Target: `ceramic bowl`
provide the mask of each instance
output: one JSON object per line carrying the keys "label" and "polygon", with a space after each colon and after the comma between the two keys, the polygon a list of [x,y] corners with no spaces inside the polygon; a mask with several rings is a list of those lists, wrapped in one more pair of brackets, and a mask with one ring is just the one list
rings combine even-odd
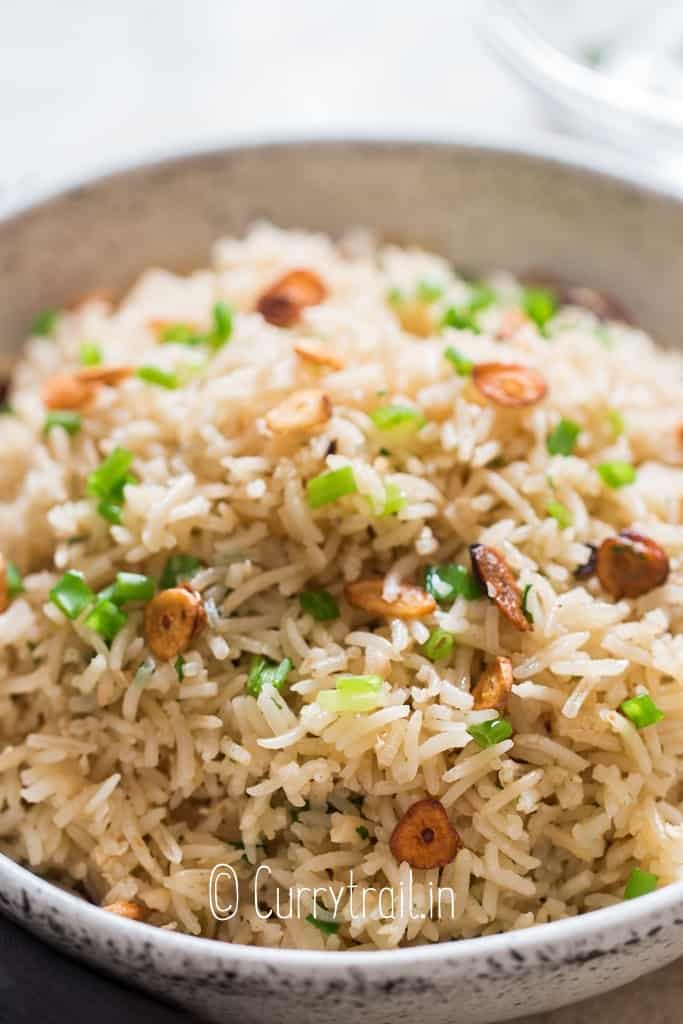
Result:
{"label": "ceramic bowl", "polygon": [[[63,303],[94,286],[124,286],[146,265],[159,264],[181,270],[205,264],[211,240],[224,233],[240,233],[255,217],[337,233],[352,225],[367,225],[389,239],[439,250],[465,269],[509,268],[516,273],[539,267],[618,295],[642,324],[670,343],[678,343],[683,312],[683,199],[643,181],[639,174],[587,151],[543,142],[527,149],[468,144],[336,141],[246,146],[165,160],[99,178],[7,214],[0,222],[0,303],[4,351],[16,347],[38,307]],[[362,1017],[364,1024],[431,1024],[491,1022],[548,1009],[606,991],[683,955],[683,882],[653,894],[577,918],[501,935],[389,952],[329,953],[263,949],[224,944],[168,932],[115,917],[67,894],[0,855],[0,909],[58,948],[217,1022],[227,1020],[340,1024]]]}

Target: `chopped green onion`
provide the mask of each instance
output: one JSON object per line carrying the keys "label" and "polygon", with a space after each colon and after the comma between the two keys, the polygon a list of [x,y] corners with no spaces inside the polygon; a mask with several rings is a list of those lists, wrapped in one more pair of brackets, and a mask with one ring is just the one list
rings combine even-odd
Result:
{"label": "chopped green onion", "polygon": [[66,431],[69,435],[74,436],[81,428],[82,423],[80,414],[70,410],[50,410],[45,419],[43,431],[46,434],[55,427],[60,427]]}
{"label": "chopped green onion", "polygon": [[110,500],[112,501],[102,500],[97,504],[97,511],[100,516],[111,524],[118,525],[122,523],[122,511],[123,505],[122,501]]}
{"label": "chopped green onion", "polygon": [[312,913],[306,916],[306,921],[313,925],[326,935],[336,934],[340,926],[338,922],[323,920]]}
{"label": "chopped green onion", "polygon": [[102,362],[102,355],[100,347],[95,342],[85,342],[81,345],[79,355],[80,363],[85,366],[99,366]]}
{"label": "chopped green onion", "polygon": [[175,671],[179,682],[183,682],[184,676],[185,660],[182,655],[178,655],[174,664]]}
{"label": "chopped green onion", "polygon": [[469,726],[467,730],[468,734],[472,737],[479,746],[485,748],[493,746],[498,743],[510,738],[513,733],[513,729],[510,723],[505,719],[501,718],[497,718]]}
{"label": "chopped green onion", "polygon": [[47,308],[38,314],[32,325],[31,330],[32,335],[47,337],[52,335],[56,326],[58,315],[58,310],[53,308]]}
{"label": "chopped green onion", "polygon": [[85,581],[81,573],[74,570],[68,570],[58,583],[50,590],[49,597],[52,602],[67,618],[74,620],[90,605],[94,598],[94,594]]}
{"label": "chopped green onion", "polygon": [[480,329],[476,320],[475,311],[471,311],[469,307],[459,309],[455,307],[450,307],[444,314],[441,321],[442,328],[447,327],[451,327],[460,330],[469,330],[476,334],[480,333]]}
{"label": "chopped green onion", "polygon": [[664,714],[657,706],[648,694],[641,694],[624,700],[620,705],[620,711],[634,724],[637,729],[645,728],[658,722],[664,718]]}
{"label": "chopped green onion", "polygon": [[615,409],[608,410],[606,418],[609,426],[615,439],[621,436],[625,432],[626,426],[624,418],[620,410]]}
{"label": "chopped green onion", "polygon": [[368,829],[364,826],[360,826],[356,828],[357,835],[358,834],[362,840],[367,840],[369,837],[369,833]]}
{"label": "chopped green onion", "polygon": [[345,675],[337,677],[335,690],[324,690],[319,693],[316,699],[319,705],[323,710],[334,713],[350,713],[371,711],[381,705],[382,678],[376,675]]}
{"label": "chopped green onion", "polygon": [[546,326],[556,313],[558,306],[556,297],[551,290],[539,288],[526,288],[522,298],[522,308],[529,318],[535,322],[542,334]]}
{"label": "chopped green onion", "polygon": [[611,488],[617,489],[634,482],[636,478],[636,470],[629,462],[618,460],[601,463],[597,466],[597,470],[603,482]]}
{"label": "chopped green onion", "polygon": [[521,607],[522,612],[529,623],[533,625],[534,621],[533,615],[528,608],[528,598],[533,586],[532,584],[528,584],[523,588]]}
{"label": "chopped green onion", "polygon": [[231,308],[223,301],[218,301],[213,308],[213,327],[207,337],[207,341],[213,350],[217,350],[227,343],[232,335],[233,327],[233,313]]}
{"label": "chopped green onion", "polygon": [[143,381],[162,387],[169,390],[177,389],[180,385],[177,375],[173,372],[165,371],[158,367],[154,366],[142,366],[137,369],[136,376]]}
{"label": "chopped green onion", "polygon": [[412,407],[395,404],[390,404],[377,408],[369,414],[375,426],[380,430],[389,430],[408,425],[418,430],[425,425],[426,421],[422,413]]}
{"label": "chopped green onion", "polygon": [[144,575],[126,572],[119,572],[112,590],[111,600],[118,605],[131,601],[148,601],[155,595],[156,587],[153,579]]}
{"label": "chopped green onion", "polygon": [[454,367],[458,376],[469,376],[472,372],[474,366],[474,362],[462,354],[454,346],[448,346],[444,352],[444,356]]}
{"label": "chopped green onion", "polygon": [[394,483],[388,483],[385,487],[385,493],[384,504],[378,514],[384,517],[396,515],[407,505],[407,498],[398,485]]}
{"label": "chopped green onion", "polygon": [[310,507],[315,509],[335,501],[342,497],[357,493],[357,487],[352,468],[347,465],[336,470],[330,471],[313,478],[307,483],[307,500]]}
{"label": "chopped green onion", "polygon": [[627,881],[624,893],[624,899],[631,899],[646,895],[656,890],[658,882],[658,876],[635,867],[632,871]]}
{"label": "chopped green onion", "polygon": [[581,428],[577,423],[571,420],[562,418],[546,439],[546,446],[550,455],[562,455],[566,456],[571,455],[574,450]]}
{"label": "chopped green onion", "polygon": [[453,633],[441,628],[436,628],[431,631],[427,640],[422,646],[421,651],[427,658],[433,662],[445,660],[451,655],[456,643],[456,637]]}
{"label": "chopped green onion", "polygon": [[170,589],[176,586],[179,582],[190,580],[196,572],[203,564],[200,559],[188,554],[175,554],[168,558],[163,568],[159,583],[160,589]]}
{"label": "chopped green onion", "polygon": [[332,595],[326,590],[308,591],[302,592],[299,596],[299,601],[303,610],[311,615],[318,622],[330,621],[338,618],[340,613],[337,603]]}
{"label": "chopped green onion", "polygon": [[159,342],[168,344],[171,343],[187,345],[193,347],[202,344],[204,338],[194,327],[182,322],[177,322],[165,326],[162,330],[159,337]]}
{"label": "chopped green onion", "polygon": [[11,562],[7,562],[5,568],[5,575],[8,594],[10,598],[14,598],[25,590],[22,576],[18,568]]}
{"label": "chopped green onion", "polygon": [[292,661],[287,657],[278,663],[262,655],[254,655],[251,660],[246,686],[247,693],[256,698],[260,693],[263,685],[268,684],[280,691],[292,667]]}
{"label": "chopped green onion", "polygon": [[116,604],[106,598],[98,600],[94,608],[87,617],[85,621],[86,626],[103,637],[107,643],[111,643],[116,635],[127,621],[127,615],[120,610]]}
{"label": "chopped green onion", "polygon": [[480,282],[472,285],[473,290],[468,303],[468,310],[473,313],[480,311],[490,307],[496,300],[496,292],[491,286],[484,282]]}
{"label": "chopped green onion", "polygon": [[425,588],[437,602],[444,604],[454,602],[456,598],[460,596],[467,600],[477,600],[485,595],[476,579],[464,566],[456,564],[444,564],[439,566],[427,566],[425,570]]}
{"label": "chopped green onion", "polygon": [[443,286],[437,282],[427,279],[423,279],[418,282],[416,289],[416,297],[421,301],[427,303],[431,303],[439,299],[443,293]]}
{"label": "chopped green onion", "polygon": [[396,287],[392,287],[387,293],[387,301],[392,305],[397,305],[401,303],[404,299],[404,293],[401,288]]}
{"label": "chopped green onion", "polygon": [[129,470],[134,458],[133,454],[124,448],[117,447],[111,453],[89,476],[87,482],[87,491],[92,496],[108,499],[114,496],[117,498],[122,497],[124,485],[130,481]]}
{"label": "chopped green onion", "polygon": [[572,523],[572,517],[570,512],[564,504],[556,500],[552,500],[546,504],[546,513],[556,520],[561,529],[569,527]]}

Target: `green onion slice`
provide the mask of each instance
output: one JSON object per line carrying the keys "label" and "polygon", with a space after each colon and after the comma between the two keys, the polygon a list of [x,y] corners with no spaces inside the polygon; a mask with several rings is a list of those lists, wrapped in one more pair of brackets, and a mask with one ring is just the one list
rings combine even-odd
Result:
{"label": "green onion slice", "polygon": [[658,882],[658,876],[635,867],[632,871],[627,881],[624,893],[624,899],[631,899],[646,895],[656,890]]}
{"label": "green onion slice", "polygon": [[419,429],[425,425],[426,421],[422,413],[411,407],[398,404],[389,404],[379,407],[369,414],[375,426],[380,430],[392,430],[398,427],[410,426],[415,429]]}
{"label": "green onion slice", "polygon": [[551,290],[540,288],[527,288],[524,292],[522,299],[522,308],[529,318],[534,321],[539,329],[543,333],[547,324],[553,317],[557,311],[558,305],[556,296]]}
{"label": "green onion slice", "polygon": [[170,390],[177,389],[180,385],[177,375],[173,372],[165,371],[158,367],[150,365],[139,367],[136,372],[136,376],[140,379],[148,383]]}
{"label": "green onion slice", "polygon": [[485,748],[493,746],[498,743],[510,738],[514,732],[512,726],[506,719],[500,718],[495,719],[475,724],[468,727],[467,732],[475,741],[479,746]]}
{"label": "green onion slice", "polygon": [[53,604],[69,619],[74,620],[94,601],[94,594],[85,581],[81,573],[74,570],[68,570],[61,579],[50,591],[49,597]]}
{"label": "green onion slice", "polygon": [[207,337],[207,341],[213,350],[217,350],[227,343],[230,339],[233,329],[233,313],[231,308],[223,301],[218,301],[213,308],[213,327]]}
{"label": "green onion slice", "polygon": [[425,570],[425,588],[437,602],[443,604],[452,603],[460,596],[467,600],[476,600],[483,597],[484,593],[476,579],[464,566],[457,564],[444,564],[437,566],[427,566]]}
{"label": "green onion slice", "polygon": [[185,660],[182,655],[178,655],[174,664],[175,671],[179,682],[182,682],[184,678]]}
{"label": "green onion slice", "polygon": [[307,500],[310,507],[315,509],[333,502],[345,496],[357,493],[358,490],[352,468],[348,465],[339,469],[324,473],[311,479],[307,485]]}
{"label": "green onion slice", "polygon": [[254,655],[251,660],[246,686],[247,693],[255,697],[259,695],[263,686],[268,684],[280,691],[292,667],[292,661],[287,657],[278,663],[262,655]]}
{"label": "green onion slice", "polygon": [[533,615],[528,607],[528,600],[530,593],[533,588],[533,584],[526,584],[523,589],[522,596],[521,609],[523,614],[529,623],[533,625],[534,621]]}
{"label": "green onion slice", "polygon": [[439,299],[443,293],[443,287],[440,283],[427,279],[423,279],[418,282],[416,289],[416,298],[425,303],[432,303]]}
{"label": "green onion slice", "polygon": [[376,675],[346,675],[337,677],[335,690],[325,690],[320,692],[315,700],[323,710],[333,713],[351,713],[371,711],[382,705],[381,693],[383,685],[383,679]]}
{"label": "green onion slice", "polygon": [[308,591],[302,592],[299,596],[299,601],[303,610],[311,615],[318,622],[330,621],[338,618],[340,614],[336,599],[326,590]]}
{"label": "green onion slice", "polygon": [[619,710],[633,723],[637,729],[643,729],[658,722],[664,718],[664,714],[657,706],[648,694],[641,694],[622,701]]}
{"label": "green onion slice", "polygon": [[556,500],[552,500],[546,504],[546,513],[556,520],[561,529],[569,527],[572,523],[572,518],[571,514],[567,508],[562,502]]}
{"label": "green onion slice", "polygon": [[369,838],[369,830],[364,826],[360,826],[355,829],[357,833],[361,839],[365,841]]}
{"label": "green onion slice", "polygon": [[603,482],[609,487],[613,489],[617,489],[634,482],[636,478],[636,470],[630,463],[619,460],[614,460],[601,463],[597,466],[597,470]]}
{"label": "green onion slice", "polygon": [[615,439],[621,436],[625,431],[626,427],[625,420],[622,413],[616,409],[609,409],[606,415],[607,422]]}
{"label": "green onion slice", "polygon": [[18,568],[11,562],[7,562],[5,568],[5,575],[8,594],[10,598],[14,598],[24,591],[24,587],[23,578]]}
{"label": "green onion slice", "polygon": [[111,599],[115,604],[120,605],[132,601],[148,601],[154,596],[156,589],[155,581],[150,577],[140,574],[125,572],[119,572],[112,590]]}
{"label": "green onion slice", "polygon": [[558,454],[567,456],[573,453],[581,429],[578,423],[571,420],[562,418],[546,439],[546,446],[549,454],[554,455]]}
{"label": "green onion slice", "polygon": [[100,348],[95,342],[85,342],[81,345],[79,355],[80,363],[85,366],[97,366],[102,364],[102,353]]}
{"label": "green onion slice", "polygon": [[126,622],[128,618],[113,601],[104,598],[99,600],[93,609],[85,619],[86,626],[103,637],[107,643],[111,642]]}
{"label": "green onion slice", "polygon": [[56,326],[59,310],[52,308],[47,308],[40,312],[34,321],[31,328],[31,333],[36,336],[48,337],[53,335]]}
{"label": "green onion slice", "polygon": [[202,561],[194,556],[186,554],[175,554],[168,558],[163,568],[159,583],[160,589],[169,589],[177,586],[178,582],[189,581],[199,568],[203,566]]}
{"label": "green onion slice", "polygon": [[462,377],[469,376],[472,372],[475,363],[452,346],[448,346],[444,352],[444,356],[453,366],[457,374]]}
{"label": "green onion slice", "polygon": [[306,916],[306,921],[314,926],[323,933],[328,935],[335,934],[338,930],[340,926],[338,922],[325,920],[316,916],[316,915],[312,913]]}
{"label": "green onion slice", "polygon": [[436,628],[431,631],[427,640],[422,646],[421,651],[427,658],[433,662],[446,660],[451,654],[456,644],[456,637],[453,633],[441,628]]}
{"label": "green onion slice", "polygon": [[469,330],[477,334],[481,333],[479,326],[476,319],[476,312],[467,307],[463,308],[451,307],[445,311],[441,321],[441,328],[450,327],[460,330]]}
{"label": "green onion slice", "polygon": [[60,427],[66,431],[69,435],[73,436],[78,433],[81,428],[82,422],[80,414],[70,410],[52,410],[47,413],[44,424],[43,431],[46,434],[55,427]]}

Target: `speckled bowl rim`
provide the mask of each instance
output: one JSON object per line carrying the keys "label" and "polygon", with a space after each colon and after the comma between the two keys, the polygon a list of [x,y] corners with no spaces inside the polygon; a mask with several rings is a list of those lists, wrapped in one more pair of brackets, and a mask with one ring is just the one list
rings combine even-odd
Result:
{"label": "speckled bowl rim", "polygon": [[[329,951],[243,945],[164,930],[156,926],[117,917],[56,886],[0,853],[0,887],[9,882],[30,901],[34,900],[89,929],[131,939],[132,935],[170,956],[180,954],[198,962],[203,956],[224,962],[226,968],[237,959],[241,962],[319,971],[351,966],[368,972],[408,962],[419,965],[438,960],[465,961],[474,957],[496,957],[510,950],[511,945],[521,955],[552,943],[573,944],[598,933],[634,931],[643,918],[653,920],[678,905],[683,917],[683,879],[643,897],[562,920],[491,935],[387,950]],[[0,203],[0,222],[16,219],[76,189],[96,186],[111,178],[182,164],[200,158],[247,151],[267,153],[275,149],[298,148],[304,153],[307,149],[344,146],[374,150],[409,147],[483,153],[493,157],[497,154],[548,163],[589,175],[610,179],[617,185],[683,203],[683,187],[619,154],[541,132],[531,141],[506,140],[481,134],[455,137],[431,132],[429,136],[373,130],[303,136],[259,137],[153,153],[147,159],[97,167],[55,187],[38,187]]]}

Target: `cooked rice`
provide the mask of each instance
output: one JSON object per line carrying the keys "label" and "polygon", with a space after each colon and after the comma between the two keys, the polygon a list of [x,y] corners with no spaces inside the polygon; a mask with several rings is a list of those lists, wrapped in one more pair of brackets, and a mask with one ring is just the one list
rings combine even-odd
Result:
{"label": "cooked rice", "polygon": [[[547,339],[528,321],[508,340],[495,340],[496,329],[519,299],[521,286],[505,274],[492,278],[499,300],[481,314],[482,334],[450,328],[422,339],[402,331],[386,293],[428,279],[443,285],[433,312],[466,302],[470,288],[443,259],[419,251],[374,247],[360,234],[336,247],[326,238],[259,225],[242,241],[220,241],[211,268],[186,277],[148,270],[114,312],[97,299],[59,317],[54,339],[31,337],[14,378],[11,416],[1,417],[0,550],[25,572],[25,590],[0,617],[0,846],[9,856],[104,905],[133,899],[151,923],[233,942],[318,948],[380,948],[489,934],[562,918],[620,901],[634,866],[653,872],[663,885],[683,876],[680,764],[683,753],[683,526],[683,454],[679,435],[681,360],[632,327],[601,324],[586,310],[567,306],[552,321]],[[69,567],[81,571],[93,590],[107,586],[121,569],[158,577],[170,552],[194,553],[205,566],[194,579],[208,610],[208,624],[187,654],[183,681],[171,663],[149,664],[138,610],[109,647],[81,622],[71,623],[48,601],[48,591]],[[344,582],[382,574],[389,601],[402,580],[419,583],[426,563],[468,562],[467,546],[475,541],[495,545],[529,593],[534,631],[518,633],[488,600],[457,600],[416,622],[370,620],[340,599]],[[43,435],[42,381],[76,366],[85,339],[97,339],[107,363],[151,364],[186,375],[186,386],[168,391],[132,377],[115,388],[101,388],[74,438],[60,428]],[[463,842],[455,860],[440,871],[413,871],[411,905],[391,914],[370,891],[405,886],[410,873],[388,850],[391,831],[409,806],[425,795],[440,798]],[[572,575],[595,543],[632,526],[664,547],[672,564],[668,582],[638,599],[614,602],[593,578],[579,583]],[[442,354],[447,343],[474,361],[514,361],[539,367],[550,388],[544,403],[512,411],[481,403]],[[471,711],[471,691],[483,654],[511,656],[515,682],[506,715],[514,728],[513,738],[481,750],[465,730],[494,713]],[[291,267],[311,268],[331,292],[291,330],[270,326],[253,308],[272,280]],[[134,452],[137,483],[127,486],[122,525],[108,525],[85,494],[85,478],[116,445]],[[307,435],[271,437],[263,416],[293,390],[323,386],[333,400],[333,418]],[[234,336],[209,362],[202,349],[156,342],[149,320],[188,321],[205,330],[219,297],[236,309]],[[387,682],[379,709],[336,716],[315,702],[340,673],[377,673]],[[360,493],[314,511],[305,501],[305,482],[325,470],[352,465]],[[241,882],[240,912],[230,921],[216,922],[208,908],[209,871],[218,863],[234,865]],[[383,442],[367,413],[391,400],[420,408],[428,424],[414,435]],[[244,692],[250,654],[291,659],[295,666],[281,695],[265,686],[257,699]],[[309,924],[310,898],[290,918],[287,896],[299,885],[340,893],[332,935]],[[640,732],[617,710],[625,697],[647,691],[666,717]],[[325,587],[340,602],[340,619],[316,623],[298,602],[300,591]],[[561,415],[582,425],[576,455],[549,456],[544,440]],[[341,371],[305,362],[292,349],[300,338],[316,339],[347,360]],[[637,482],[616,491],[604,486],[594,467],[612,458],[637,464]],[[420,648],[436,624],[458,635],[449,661],[431,663]],[[395,517],[373,512],[387,484],[396,484],[408,501]],[[455,892],[455,910],[429,914],[429,884]],[[567,530],[545,512],[549,500],[561,501],[573,518]],[[273,871],[256,904],[251,889],[259,863]],[[258,907],[274,906],[278,886],[282,918],[265,920]],[[614,438],[608,415],[617,409],[627,430]],[[353,908],[343,887],[351,870],[358,887]]]}

